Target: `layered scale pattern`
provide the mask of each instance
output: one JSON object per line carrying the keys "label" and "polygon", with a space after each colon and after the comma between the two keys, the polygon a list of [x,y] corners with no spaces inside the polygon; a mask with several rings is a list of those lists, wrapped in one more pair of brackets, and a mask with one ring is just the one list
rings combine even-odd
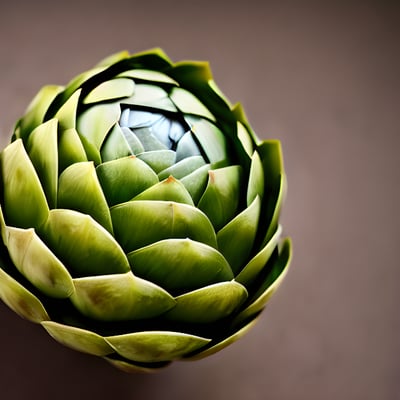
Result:
{"label": "layered scale pattern", "polygon": [[103,357],[117,367],[126,371],[152,371],[165,366],[174,360],[194,360],[213,354],[241,337],[254,323],[270,297],[285,276],[291,256],[291,241],[282,238],[279,217],[286,186],[280,144],[277,140],[260,141],[253,132],[240,105],[231,106],[215,85],[207,63],[195,62],[174,63],[159,49],[132,55],[122,51],[75,78],[66,86],[46,86],[40,91],[16,125],[12,141],[1,153],[1,205],[0,298],[19,315],[42,326],[59,342],[76,350]]}

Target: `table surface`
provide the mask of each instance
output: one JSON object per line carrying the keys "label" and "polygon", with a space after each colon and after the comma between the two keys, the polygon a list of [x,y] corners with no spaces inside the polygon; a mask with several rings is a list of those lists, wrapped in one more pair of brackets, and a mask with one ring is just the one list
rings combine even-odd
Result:
{"label": "table surface", "polygon": [[287,278],[253,330],[238,342],[213,357],[193,363],[178,362],[156,375],[128,375],[112,368],[102,360],[67,349],[50,339],[43,329],[18,317],[4,305],[0,304],[0,342],[2,346],[0,369],[0,397],[7,400],[26,399],[110,399],[269,399],[273,400],[400,399],[400,315],[398,311],[400,271],[396,250],[399,238],[399,178],[398,155],[400,141],[399,6],[390,1],[306,2],[287,1],[239,2],[132,1],[114,0],[53,2],[14,0],[0,6],[0,130],[2,147],[7,143],[14,123],[43,84],[65,84],[75,75],[89,68],[108,54],[124,49],[134,52],[161,46],[173,60],[191,59],[209,60],[217,83],[232,102],[242,102],[254,129],[261,138],[279,138],[282,142],[289,187],[282,218],[285,234],[293,237],[294,258]]}

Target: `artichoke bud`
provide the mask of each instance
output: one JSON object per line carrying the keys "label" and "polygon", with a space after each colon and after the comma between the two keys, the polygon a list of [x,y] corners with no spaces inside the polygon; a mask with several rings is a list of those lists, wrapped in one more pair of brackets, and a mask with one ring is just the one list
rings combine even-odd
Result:
{"label": "artichoke bud", "polygon": [[240,105],[232,106],[215,85],[208,64],[196,62],[173,63],[160,49],[131,55],[126,52],[116,54],[75,78],[65,86],[46,86],[40,91],[16,125],[11,143],[2,151],[0,160],[1,206],[0,298],[19,315],[42,326],[59,342],[76,350],[103,357],[113,365],[125,371],[152,371],[180,359],[197,359],[210,355],[232,343],[253,326],[263,308],[286,274],[291,256],[291,241],[281,238],[279,215],[285,193],[286,183],[280,144],[277,140],[260,141],[252,130]]}

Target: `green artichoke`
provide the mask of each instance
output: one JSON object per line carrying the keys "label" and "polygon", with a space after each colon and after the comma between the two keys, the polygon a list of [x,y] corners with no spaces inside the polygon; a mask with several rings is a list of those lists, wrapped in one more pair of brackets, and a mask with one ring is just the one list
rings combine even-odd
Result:
{"label": "green artichoke", "polygon": [[284,278],[291,256],[291,240],[281,238],[282,229],[278,221],[286,185],[279,140],[260,141],[253,132],[240,105],[231,106],[215,85],[208,64],[201,62],[172,63],[160,49],[134,54],[123,52],[109,57],[90,70],[76,77],[66,86],[45,86],[34,98],[23,117],[17,122],[11,142],[2,152],[0,161],[1,193],[0,298],[19,315],[42,326],[59,342],[76,350],[102,357],[120,369],[128,371],[151,371],[165,366],[174,360],[194,360],[213,354],[239,338],[254,324],[267,301]]}

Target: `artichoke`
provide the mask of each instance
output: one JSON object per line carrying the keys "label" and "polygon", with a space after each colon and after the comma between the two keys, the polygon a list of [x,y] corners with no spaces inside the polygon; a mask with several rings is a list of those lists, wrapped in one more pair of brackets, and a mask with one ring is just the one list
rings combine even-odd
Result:
{"label": "artichoke", "polygon": [[214,82],[208,64],[203,62],[172,62],[159,48],[133,55],[123,52],[112,55],[65,86],[44,86],[32,101],[25,114],[16,124],[11,143],[2,151],[0,161],[1,193],[0,298],[19,315],[43,326],[54,339],[73,349],[102,357],[124,371],[153,371],[175,360],[196,360],[215,353],[241,337],[254,324],[267,301],[284,278],[291,256],[291,239],[281,239],[282,229],[278,221],[286,185],[280,143],[276,140],[260,141],[252,130],[240,105],[231,106]]}

